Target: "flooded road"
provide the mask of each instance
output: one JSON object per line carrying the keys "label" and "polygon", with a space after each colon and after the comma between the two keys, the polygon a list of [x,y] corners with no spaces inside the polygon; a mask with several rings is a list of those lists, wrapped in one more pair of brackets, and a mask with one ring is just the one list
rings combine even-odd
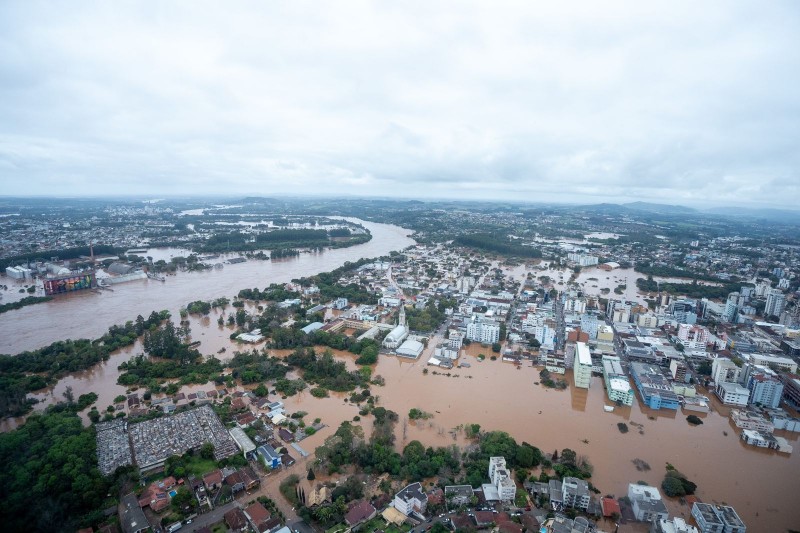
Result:
{"label": "flooded road", "polygon": [[29,306],[0,315],[0,353],[12,354],[39,348],[61,339],[96,338],[104,334],[111,325],[124,323],[140,314],[146,317],[153,311],[168,309],[177,317],[179,309],[192,301],[234,296],[243,288],[263,288],[274,282],[283,282],[336,269],[348,261],[354,262],[362,258],[378,257],[414,244],[408,236],[410,231],[397,226],[359,221],[371,232],[373,237],[369,242],[347,248],[326,250],[318,253],[303,253],[299,256],[274,261],[252,260],[202,272],[183,272],[167,277],[167,281],[141,280],[115,285],[112,291],[89,291],[59,296],[52,301]]}

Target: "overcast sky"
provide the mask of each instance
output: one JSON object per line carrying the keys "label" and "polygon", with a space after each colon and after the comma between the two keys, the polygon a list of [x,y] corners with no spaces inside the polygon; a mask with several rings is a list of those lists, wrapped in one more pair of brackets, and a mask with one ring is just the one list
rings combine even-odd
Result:
{"label": "overcast sky", "polygon": [[225,2],[185,1],[42,2],[4,0],[0,6],[0,195],[205,194],[350,194],[431,198],[489,198],[568,202],[645,200],[698,206],[704,203],[796,207],[800,202],[800,1],[696,2],[430,2]]}

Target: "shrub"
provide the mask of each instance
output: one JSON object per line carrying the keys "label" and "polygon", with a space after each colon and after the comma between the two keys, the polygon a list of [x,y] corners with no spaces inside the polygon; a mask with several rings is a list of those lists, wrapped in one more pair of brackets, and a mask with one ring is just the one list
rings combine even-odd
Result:
{"label": "shrub", "polygon": [[621,433],[625,434],[626,433],[630,430],[629,429],[626,423],[622,422],[618,422],[617,426],[620,432]]}

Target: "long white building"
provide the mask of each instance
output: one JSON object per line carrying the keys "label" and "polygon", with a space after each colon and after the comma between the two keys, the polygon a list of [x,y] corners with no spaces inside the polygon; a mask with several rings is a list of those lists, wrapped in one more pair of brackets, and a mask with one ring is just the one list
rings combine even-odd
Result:
{"label": "long white building", "polygon": [[499,342],[500,328],[498,324],[496,323],[478,319],[473,317],[472,321],[467,325],[466,332],[466,337],[472,341],[479,342],[483,344],[491,344]]}

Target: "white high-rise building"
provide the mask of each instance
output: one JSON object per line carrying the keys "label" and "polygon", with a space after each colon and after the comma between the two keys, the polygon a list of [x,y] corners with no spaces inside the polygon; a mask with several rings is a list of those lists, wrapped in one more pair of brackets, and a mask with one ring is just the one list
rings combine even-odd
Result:
{"label": "white high-rise building", "polygon": [[588,389],[590,387],[592,371],[592,361],[588,345],[579,341],[576,345],[575,359],[574,363],[573,372],[574,383],[575,387]]}
{"label": "white high-rise building", "polygon": [[766,296],[766,305],[764,311],[764,317],[775,316],[780,316],[785,306],[785,297],[781,290],[777,289],[768,289]]}
{"label": "white high-rise building", "polygon": [[499,342],[500,328],[498,324],[477,319],[473,316],[473,320],[467,325],[466,335],[468,339],[485,344],[491,344]]}
{"label": "white high-rise building", "polygon": [[510,471],[506,466],[506,461],[504,457],[490,457],[489,470],[489,477],[492,484],[497,488],[501,501],[514,501],[516,492],[516,485],[510,475]]}
{"label": "white high-rise building", "polygon": [[716,384],[725,383],[737,383],[739,379],[741,369],[730,359],[722,357],[717,357],[712,363],[712,378]]}

